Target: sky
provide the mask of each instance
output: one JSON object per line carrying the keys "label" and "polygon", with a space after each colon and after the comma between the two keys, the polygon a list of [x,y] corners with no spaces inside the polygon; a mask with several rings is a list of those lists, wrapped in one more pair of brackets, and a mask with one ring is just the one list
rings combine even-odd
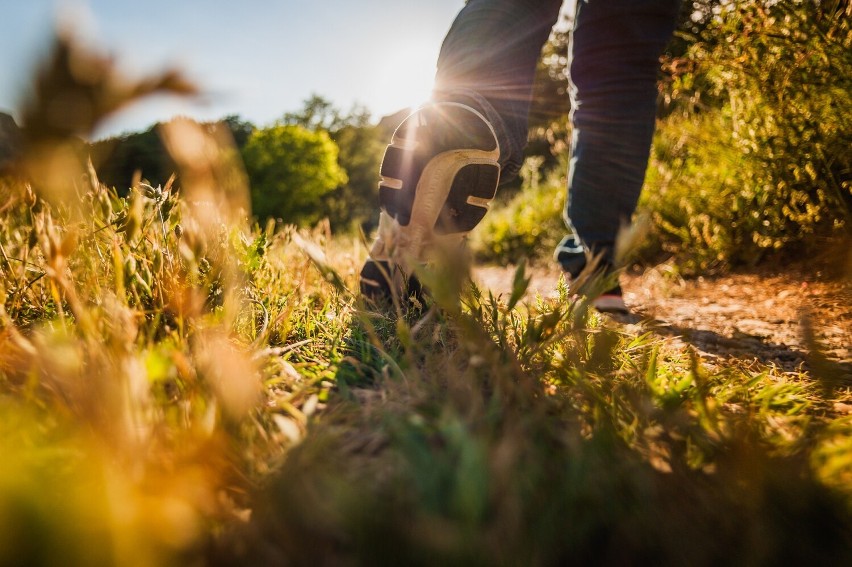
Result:
{"label": "sky", "polygon": [[50,39],[59,17],[72,21],[80,39],[114,56],[126,74],[148,73],[174,66],[184,71],[206,93],[202,100],[191,102],[162,97],[131,107],[103,126],[95,138],[139,130],[178,114],[211,121],[234,113],[260,126],[272,123],[286,112],[299,110],[313,92],[328,99],[344,112],[357,103],[365,105],[375,118],[423,103],[428,98],[441,41],[465,0],[0,0],[0,112],[14,112],[26,95],[29,75]]}

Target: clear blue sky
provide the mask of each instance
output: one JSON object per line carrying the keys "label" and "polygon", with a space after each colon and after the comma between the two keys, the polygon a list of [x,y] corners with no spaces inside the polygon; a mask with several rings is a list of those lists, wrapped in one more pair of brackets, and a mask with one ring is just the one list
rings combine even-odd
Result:
{"label": "clear blue sky", "polygon": [[440,42],[465,0],[20,0],[0,0],[0,111],[14,112],[26,90],[28,74],[51,35],[58,13],[71,14],[83,39],[115,55],[127,72],[150,72],[172,64],[186,71],[209,95],[205,104],[190,104],[162,98],[128,110],[105,127],[101,135],[145,128],[152,123],[181,113],[208,120],[234,113],[263,126],[287,112],[297,110],[311,93],[321,94],[346,111],[356,102],[367,105],[375,118],[424,101],[429,92]]}

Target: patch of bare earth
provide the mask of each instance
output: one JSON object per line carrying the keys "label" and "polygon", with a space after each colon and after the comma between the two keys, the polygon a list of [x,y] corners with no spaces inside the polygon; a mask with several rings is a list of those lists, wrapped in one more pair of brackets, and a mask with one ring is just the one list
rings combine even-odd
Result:
{"label": "patch of bare earth", "polygon": [[[630,315],[613,317],[617,322],[649,328],[675,342],[692,345],[710,364],[736,359],[738,363],[756,362],[786,371],[811,370],[818,364],[846,384],[852,384],[852,281],[826,278],[820,272],[801,269],[785,272],[741,273],[685,280],[671,275],[671,271],[663,266],[625,274],[622,278],[625,300],[631,311]],[[486,289],[506,294],[511,290],[514,267],[483,266],[475,270],[474,277]],[[557,268],[535,267],[527,271],[532,277],[530,293],[554,298],[560,274]]]}

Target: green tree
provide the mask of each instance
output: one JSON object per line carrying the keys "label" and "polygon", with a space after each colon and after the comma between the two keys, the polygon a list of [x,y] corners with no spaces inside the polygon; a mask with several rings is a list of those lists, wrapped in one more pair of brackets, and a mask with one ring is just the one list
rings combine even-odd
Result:
{"label": "green tree", "polygon": [[256,128],[251,122],[243,120],[239,115],[229,115],[220,121],[228,127],[234,139],[234,142],[238,148],[243,148]]}
{"label": "green tree", "polygon": [[326,132],[339,147],[338,164],[346,172],[347,180],[324,196],[321,216],[328,217],[334,231],[347,230],[359,224],[368,233],[378,221],[378,203],[377,186],[381,161],[385,146],[391,135],[382,128],[373,124],[369,110],[362,105],[355,105],[345,114],[331,102],[318,94],[313,94],[303,102],[303,107],[300,111],[286,113],[282,120],[283,124],[295,125],[317,132]]}
{"label": "green tree", "polygon": [[136,171],[141,172],[142,178],[154,185],[163,185],[175,171],[175,166],[165,148],[158,132],[159,123],[141,132],[132,133],[96,142],[91,146],[91,156],[101,182],[116,189],[120,195],[126,195],[132,183],[133,177]]}
{"label": "green tree", "polygon": [[310,97],[303,102],[303,107],[300,111],[285,113],[282,122],[289,125],[298,125],[312,131],[324,130],[329,132],[334,131],[348,124],[347,117],[343,116],[339,109],[335,107],[331,101],[313,92]]}
{"label": "green tree", "polygon": [[378,127],[366,123],[360,126],[348,125],[335,132],[333,136],[340,149],[338,162],[348,175],[348,181],[337,188],[325,198],[326,212],[334,230],[347,229],[359,223],[367,233],[378,221],[378,184],[380,165],[386,141]]}
{"label": "green tree", "polygon": [[252,204],[256,215],[261,218],[272,216],[290,222],[302,225],[314,223],[323,216],[323,197],[347,181],[346,173],[338,164],[338,147],[325,131],[311,131],[301,126],[290,124],[280,124],[268,128],[255,130],[241,151],[252,186]]}

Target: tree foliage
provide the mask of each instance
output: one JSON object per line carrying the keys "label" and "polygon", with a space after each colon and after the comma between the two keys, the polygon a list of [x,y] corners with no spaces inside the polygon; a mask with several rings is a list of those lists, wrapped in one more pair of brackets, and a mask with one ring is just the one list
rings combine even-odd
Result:
{"label": "tree foliage", "polygon": [[[110,187],[114,187],[121,196],[128,194],[134,175],[138,171],[147,182],[155,186],[164,185],[176,171],[175,165],[164,145],[159,132],[161,124],[157,123],[141,132],[128,133],[95,142],[88,149],[100,181]],[[242,149],[256,126],[234,114],[216,122],[204,123],[207,129],[217,128],[223,125],[228,128],[238,149]],[[180,185],[179,178],[176,184]]]}
{"label": "tree foliage", "polygon": [[280,124],[271,127],[257,130],[250,136],[242,152],[251,185],[254,213],[260,217],[276,217],[295,224],[305,225],[318,221],[323,214],[323,197],[347,181],[346,172],[337,164],[338,148],[326,131],[311,131],[301,126],[292,124]]}
{"label": "tree foliage", "polygon": [[255,125],[248,121],[244,120],[239,115],[229,115],[220,121],[227,126],[234,140],[235,145],[239,148],[244,147],[251,135],[256,129]]}
{"label": "tree foliage", "polygon": [[175,165],[167,152],[158,132],[158,125],[154,125],[142,132],[131,133],[95,142],[91,148],[92,160],[96,167],[99,179],[107,186],[116,188],[120,195],[126,195],[131,185],[135,172],[139,171],[151,185],[163,185],[175,171]]}
{"label": "tree foliage", "polygon": [[18,157],[21,152],[22,140],[21,132],[14,119],[10,115],[0,112],[0,173],[1,175],[5,167]]}
{"label": "tree foliage", "polygon": [[295,125],[317,132],[326,132],[339,148],[338,165],[346,172],[346,180],[324,197],[322,205],[322,215],[330,220],[332,228],[336,231],[347,230],[359,225],[368,233],[378,221],[378,204],[377,185],[381,160],[389,135],[379,126],[373,124],[370,113],[364,106],[355,104],[348,112],[343,112],[327,99],[317,94],[312,94],[298,111],[285,113],[282,123]]}
{"label": "tree foliage", "polygon": [[298,111],[285,113],[282,120],[284,124],[301,126],[312,131],[322,130],[332,132],[346,125],[349,121],[331,101],[316,93],[312,93],[303,103],[303,107]]}
{"label": "tree foliage", "polygon": [[334,132],[333,136],[339,147],[338,163],[347,172],[347,182],[341,185],[325,198],[326,213],[334,230],[338,230],[360,225],[368,232],[378,222],[378,180],[381,161],[386,142],[379,128],[369,124],[360,126],[347,125]]}
{"label": "tree foliage", "polygon": [[[251,123],[233,114],[218,122],[205,124],[209,128],[226,125],[246,161],[250,184],[254,189],[252,194],[253,210],[261,217],[273,216],[302,226],[327,217],[335,230],[347,230],[359,224],[368,232],[378,219],[377,192],[378,173],[387,135],[384,129],[372,123],[371,115],[365,107],[357,105],[345,113],[319,94],[312,94],[299,110],[285,113],[276,126],[259,130]],[[163,185],[176,170],[159,136],[157,124],[142,132],[130,133],[96,142],[89,149],[100,180],[123,195],[127,193],[136,172],[141,172],[142,178],[154,186]]]}

